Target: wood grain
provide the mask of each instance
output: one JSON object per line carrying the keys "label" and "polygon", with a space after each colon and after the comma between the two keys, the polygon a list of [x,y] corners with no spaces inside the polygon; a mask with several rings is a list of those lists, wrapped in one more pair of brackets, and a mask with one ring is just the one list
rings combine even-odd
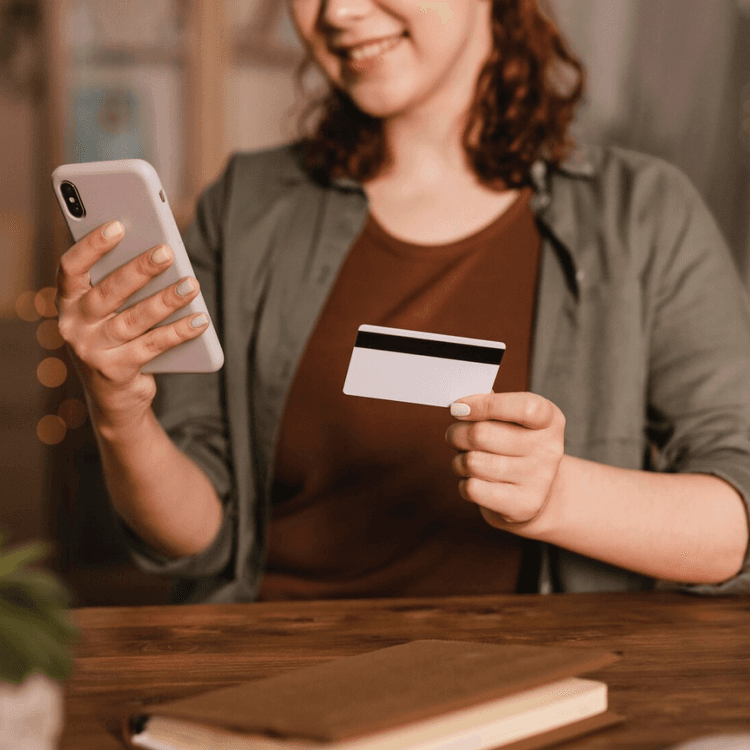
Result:
{"label": "wood grain", "polygon": [[71,614],[83,633],[77,648],[74,673],[66,685],[66,726],[60,750],[121,750],[120,729],[122,717],[147,706],[330,659],[423,638],[450,638],[502,643],[553,644],[606,649],[620,654],[621,660],[590,676],[606,681],[610,687],[610,708],[628,718],[625,724],[563,744],[569,750],[658,750],[684,740],[712,733],[750,731],[750,600],[738,598],[700,598],[669,592],[641,594],[512,595],[430,598],[76,609]]}

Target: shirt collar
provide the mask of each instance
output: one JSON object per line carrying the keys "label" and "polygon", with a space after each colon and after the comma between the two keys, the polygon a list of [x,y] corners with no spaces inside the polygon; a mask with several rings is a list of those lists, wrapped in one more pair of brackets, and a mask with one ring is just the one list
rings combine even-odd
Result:
{"label": "shirt collar", "polygon": [[601,151],[593,146],[581,145],[553,171],[545,161],[538,161],[532,167],[531,174],[535,192],[530,204],[541,226],[553,239],[553,245],[562,259],[570,285],[577,293],[586,276],[585,249],[590,245],[591,221],[581,221],[581,214],[585,209],[577,198],[581,195],[577,182],[594,180],[600,168]]}
{"label": "shirt collar", "polygon": [[362,184],[358,181],[352,178],[346,177],[338,177],[336,178],[332,178],[332,184],[336,187],[345,190],[353,190],[363,192]]}
{"label": "shirt collar", "polygon": [[[580,145],[559,167],[559,171],[572,177],[585,178],[592,178],[597,170],[598,154],[593,147],[586,145]],[[549,193],[548,165],[545,161],[540,159],[532,165],[531,172],[532,182],[537,193],[544,195]],[[349,177],[336,177],[331,180],[332,186],[345,190],[353,190],[363,192],[362,185],[359,181]],[[289,160],[286,164],[285,176],[292,181],[298,182],[303,176],[300,165],[293,160]]]}
{"label": "shirt collar", "polygon": [[[584,144],[578,146],[574,152],[555,169],[551,169],[546,161],[540,159],[532,165],[531,176],[534,192],[530,205],[542,227],[556,241],[552,243],[562,258],[570,284],[576,292],[586,275],[581,251],[589,238],[585,237],[588,223],[580,220],[581,207],[576,200],[576,182],[593,180],[600,169],[601,150],[594,146]],[[345,192],[357,192],[367,199],[361,182],[349,177],[339,177],[331,179],[331,186]],[[289,163],[289,179],[297,182],[301,176],[300,166]]]}

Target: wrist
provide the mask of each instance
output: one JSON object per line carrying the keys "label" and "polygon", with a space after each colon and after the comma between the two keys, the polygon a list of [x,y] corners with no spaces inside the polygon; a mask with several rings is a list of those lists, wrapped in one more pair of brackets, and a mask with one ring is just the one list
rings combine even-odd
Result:
{"label": "wrist", "polygon": [[130,442],[143,431],[144,425],[152,411],[150,407],[142,413],[131,414],[126,416],[120,415],[107,414],[98,409],[88,396],[86,398],[93,430],[96,438],[110,445]]}
{"label": "wrist", "polygon": [[570,484],[571,473],[575,472],[575,465],[579,460],[564,453],[544,504],[537,516],[529,522],[532,526],[528,529],[529,537],[541,541],[551,541],[557,537],[557,531],[564,526],[564,521],[566,501]]}

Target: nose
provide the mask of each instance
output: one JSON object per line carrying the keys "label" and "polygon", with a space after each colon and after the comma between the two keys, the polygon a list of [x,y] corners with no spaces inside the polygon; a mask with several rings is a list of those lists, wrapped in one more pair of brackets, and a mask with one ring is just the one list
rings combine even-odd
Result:
{"label": "nose", "polygon": [[328,25],[335,26],[339,26],[344,23],[361,19],[371,10],[372,4],[372,0],[326,0],[323,14],[323,18]]}

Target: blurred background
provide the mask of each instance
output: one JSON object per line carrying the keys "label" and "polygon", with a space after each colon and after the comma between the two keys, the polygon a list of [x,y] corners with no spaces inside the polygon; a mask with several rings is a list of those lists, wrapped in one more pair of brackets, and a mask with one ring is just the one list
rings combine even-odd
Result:
{"label": "blurred background", "polygon": [[[11,543],[43,538],[52,541],[55,552],[50,564],[70,586],[78,606],[165,603],[171,584],[139,573],[120,549],[106,509],[107,496],[79,382],[57,332],[53,298],[56,263],[71,243],[53,196],[49,175],[61,163],[143,157],[157,168],[181,229],[187,228],[200,191],[220,173],[230,153],[276,145],[294,140],[296,120],[305,100],[295,91],[294,72],[303,54],[281,0],[0,0],[0,423],[0,528]],[[580,141],[616,144],[658,155],[678,165],[701,191],[728,242],[743,280],[750,286],[750,0],[548,0],[546,4],[589,71],[588,93],[574,129]],[[304,80],[307,91],[319,90],[323,80],[312,71]]]}

